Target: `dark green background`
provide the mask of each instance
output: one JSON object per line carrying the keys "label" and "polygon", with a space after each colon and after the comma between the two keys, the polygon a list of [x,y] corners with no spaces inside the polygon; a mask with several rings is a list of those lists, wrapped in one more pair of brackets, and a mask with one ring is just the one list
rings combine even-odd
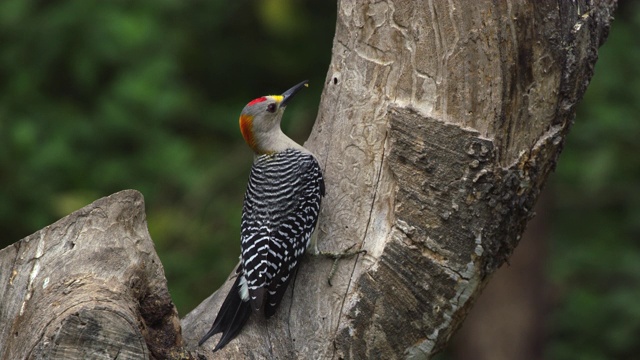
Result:
{"label": "dark green background", "polygon": [[[183,316],[219,286],[237,262],[241,204],[252,156],[238,132],[238,113],[251,98],[282,91],[306,78],[312,85],[290,105],[282,127],[295,139],[302,143],[312,126],[329,61],[335,21],[335,4],[327,1],[268,0],[260,1],[52,1],[2,0],[0,8],[0,249],[101,197],[123,189],[135,188],[145,195],[149,227],[166,272],[172,297]],[[594,359],[631,358],[640,352],[640,126],[640,7],[634,2],[622,2],[607,42],[602,48],[593,81],[579,109],[575,124],[551,181],[553,221],[548,275],[559,296],[548,317],[547,356],[559,359]]]}

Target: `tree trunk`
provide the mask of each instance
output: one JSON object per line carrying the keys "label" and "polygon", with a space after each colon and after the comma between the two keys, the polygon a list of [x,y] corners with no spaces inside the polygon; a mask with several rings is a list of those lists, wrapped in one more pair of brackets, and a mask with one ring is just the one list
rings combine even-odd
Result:
{"label": "tree trunk", "polygon": [[[607,35],[614,1],[454,1],[426,2],[400,1],[372,2],[343,0],[338,3],[338,18],[332,58],[315,128],[306,146],[321,158],[328,190],[320,220],[318,244],[322,251],[340,251],[354,244],[368,254],[340,264],[331,288],[326,281],[331,261],[313,258],[303,264],[290,294],[273,320],[252,322],[240,337],[225,348],[223,358],[251,354],[261,357],[302,358],[428,358],[446,343],[491,275],[513,252],[545,180],[554,166],[574,116],[575,107],[592,76],[597,50]],[[229,284],[188,315],[182,323],[188,345],[209,328]]]}
{"label": "tree trunk", "polygon": [[[580,100],[593,73],[598,48],[606,37],[615,1],[401,1],[372,2],[343,0],[338,3],[338,18],[332,58],[315,128],[306,146],[318,156],[324,169],[327,191],[318,228],[319,249],[338,252],[354,245],[368,254],[340,263],[331,287],[327,283],[331,260],[307,256],[276,315],[267,321],[253,316],[241,334],[219,353],[211,353],[215,338],[197,349],[197,340],[208,330],[231,283],[227,283],[182,320],[185,349],[175,325],[175,311],[168,298],[163,273],[146,232],[139,194],[126,192],[99,201],[1,252],[0,280],[16,290],[3,294],[2,320],[13,326],[0,330],[1,358],[40,357],[46,353],[82,356],[84,348],[129,351],[130,357],[279,358],[427,358],[442,348],[462,320],[492,273],[506,260],[516,246],[543,183],[554,166]],[[116,259],[103,250],[113,247],[119,252]]]}

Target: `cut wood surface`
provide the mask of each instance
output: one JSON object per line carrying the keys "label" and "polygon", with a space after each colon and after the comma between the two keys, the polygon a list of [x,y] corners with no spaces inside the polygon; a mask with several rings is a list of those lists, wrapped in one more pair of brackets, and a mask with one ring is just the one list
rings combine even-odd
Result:
{"label": "cut wood surface", "polygon": [[212,353],[217,337],[197,348],[197,341],[209,329],[229,288],[231,280],[182,319],[182,336],[174,307],[167,291],[163,270],[148,235],[141,194],[129,190],[101,199],[0,252],[0,284],[5,289],[0,296],[0,359],[41,358],[139,358],[302,359],[429,358],[445,345],[494,271],[508,259],[520,237],[545,180],[554,167],[575,114],[575,108],[592,76],[598,50],[608,32],[615,1],[475,1],[419,2],[404,0],[374,2],[341,0],[338,4],[338,17],[332,57],[316,123],[306,146],[317,155],[324,170],[327,191],[317,229],[319,250],[337,252],[352,246],[368,253],[340,262],[331,287],[326,283],[332,260],[306,256],[276,315],[267,321],[253,316],[239,336],[218,353]]}

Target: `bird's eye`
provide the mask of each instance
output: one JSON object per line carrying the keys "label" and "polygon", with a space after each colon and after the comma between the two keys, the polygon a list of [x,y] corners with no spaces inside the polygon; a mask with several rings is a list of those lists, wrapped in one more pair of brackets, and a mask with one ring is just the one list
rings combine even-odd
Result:
{"label": "bird's eye", "polygon": [[272,113],[276,111],[276,104],[274,103],[272,103],[267,106],[267,111]]}

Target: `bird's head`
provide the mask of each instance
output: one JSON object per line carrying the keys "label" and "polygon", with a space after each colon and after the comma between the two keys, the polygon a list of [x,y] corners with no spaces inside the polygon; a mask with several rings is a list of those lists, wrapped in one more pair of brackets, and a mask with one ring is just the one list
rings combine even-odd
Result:
{"label": "bird's head", "polygon": [[246,105],[242,111],[239,120],[240,129],[243,137],[248,145],[258,154],[267,154],[279,151],[281,147],[286,146],[283,142],[292,141],[282,133],[280,126],[281,121],[285,108],[288,103],[298,91],[304,87],[308,86],[308,81],[305,80],[280,95],[272,95],[260,97],[253,100]]}

